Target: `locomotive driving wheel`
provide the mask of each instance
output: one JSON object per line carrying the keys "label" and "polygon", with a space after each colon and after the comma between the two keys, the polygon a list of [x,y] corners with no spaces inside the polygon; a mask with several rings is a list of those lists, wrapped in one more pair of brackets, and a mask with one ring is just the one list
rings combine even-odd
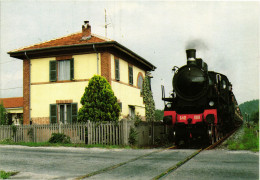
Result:
{"label": "locomotive driving wheel", "polygon": [[219,131],[219,130],[218,126],[215,126],[214,130],[215,128],[215,138],[217,142],[220,138]]}
{"label": "locomotive driving wheel", "polygon": [[208,130],[209,142],[210,144],[214,144],[215,140],[215,134],[214,136],[215,132],[215,129],[213,124],[211,124],[208,126]]}

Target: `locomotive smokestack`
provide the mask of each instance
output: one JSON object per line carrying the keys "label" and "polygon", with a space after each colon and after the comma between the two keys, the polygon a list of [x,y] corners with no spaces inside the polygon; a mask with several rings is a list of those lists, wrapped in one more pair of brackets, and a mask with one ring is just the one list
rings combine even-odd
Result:
{"label": "locomotive smokestack", "polygon": [[186,52],[187,57],[187,61],[195,61],[196,59],[196,49],[187,49]]}

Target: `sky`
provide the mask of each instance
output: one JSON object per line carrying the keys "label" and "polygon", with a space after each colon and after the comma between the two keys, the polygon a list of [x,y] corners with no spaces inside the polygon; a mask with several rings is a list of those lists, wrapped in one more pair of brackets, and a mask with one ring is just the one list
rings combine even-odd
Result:
{"label": "sky", "polygon": [[157,67],[152,73],[152,91],[157,109],[163,109],[164,105],[161,99],[161,85],[165,86],[166,97],[172,90],[173,65],[180,67],[186,64],[186,49],[194,47],[197,51],[197,56],[203,59],[208,65],[209,70],[225,74],[233,85],[233,90],[239,104],[251,100],[259,98],[259,36],[260,4],[256,1],[249,2],[245,1],[168,1],[90,1],[68,0],[64,1],[14,0],[0,0],[0,56],[0,97],[18,97],[23,95],[22,90],[23,84],[22,61],[11,57],[6,53],[9,51],[75,33],[80,31],[84,21],[89,19],[92,29],[92,33],[105,36],[105,10],[106,8],[108,25],[107,32],[107,37],[116,41],[133,51]]}

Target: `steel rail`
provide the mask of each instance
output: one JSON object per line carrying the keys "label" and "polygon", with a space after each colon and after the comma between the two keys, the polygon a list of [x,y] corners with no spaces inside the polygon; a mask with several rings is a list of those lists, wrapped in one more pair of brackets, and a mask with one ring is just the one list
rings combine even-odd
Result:
{"label": "steel rail", "polygon": [[205,150],[210,150],[215,148],[225,140],[238,130],[241,126],[238,127],[229,133],[224,137],[219,140],[213,144],[205,148],[200,149],[195,152],[194,153],[183,160],[178,162],[178,163],[169,168],[165,171],[162,173],[158,175],[151,179],[156,180],[157,180],[162,178],[166,176],[184,164],[193,158],[200,153]]}
{"label": "steel rail", "polygon": [[176,146],[172,146],[162,149],[160,149],[156,151],[151,152],[137,157],[124,162],[113,165],[114,166],[109,166],[105,168],[92,172],[82,176],[76,177],[75,180],[80,180],[86,178],[88,178],[92,176],[106,172],[114,169],[124,165],[131,162],[135,161],[148,156],[153,154],[161,152],[168,149],[175,149],[178,147]]}

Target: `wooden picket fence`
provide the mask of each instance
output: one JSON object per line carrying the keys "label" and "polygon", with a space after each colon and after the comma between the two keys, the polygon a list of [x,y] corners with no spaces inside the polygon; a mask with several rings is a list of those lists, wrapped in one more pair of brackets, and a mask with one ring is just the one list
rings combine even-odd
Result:
{"label": "wooden picket fence", "polygon": [[47,142],[50,138],[53,133],[62,133],[70,137],[72,143],[98,144],[111,145],[121,145],[123,140],[124,140],[122,131],[124,131],[123,126],[123,122],[114,123],[112,122],[97,123],[88,121],[87,123],[77,124],[60,124],[38,125],[21,125],[17,126],[11,125],[13,126],[1,125],[0,128],[0,141],[7,139],[11,139],[15,142]]}

